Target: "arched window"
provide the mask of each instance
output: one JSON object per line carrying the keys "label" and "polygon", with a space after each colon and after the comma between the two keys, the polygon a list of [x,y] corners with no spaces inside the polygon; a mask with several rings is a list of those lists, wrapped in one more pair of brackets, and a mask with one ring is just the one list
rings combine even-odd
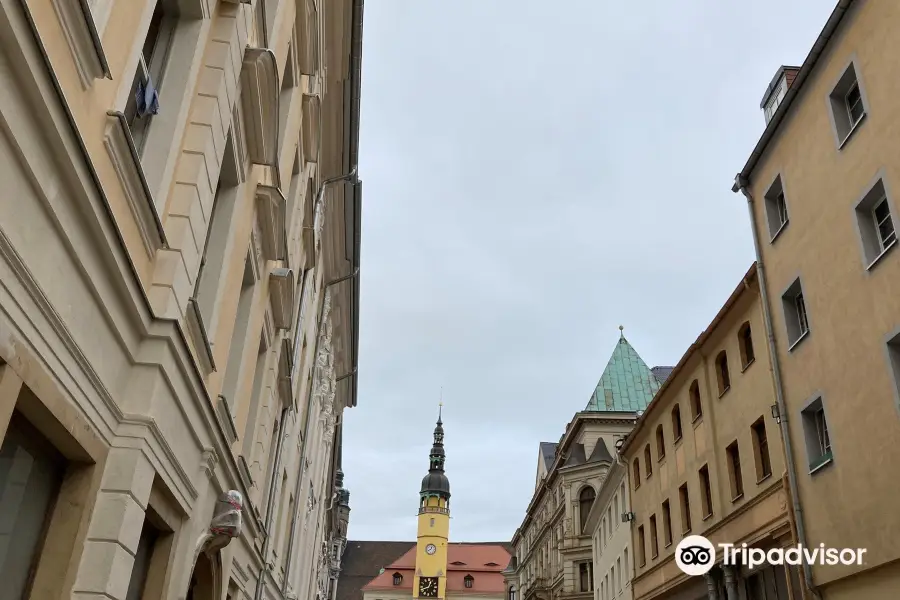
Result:
{"label": "arched window", "polygon": [[692,423],[702,416],[702,407],[698,380],[694,380],[689,389],[689,393],[692,418]]}
{"label": "arched window", "polygon": [[645,445],[644,454],[645,466],[646,472],[645,476],[648,480],[652,476],[653,470],[652,472],[651,451],[649,443]]}
{"label": "arched window", "polygon": [[717,356],[715,360],[716,372],[719,394],[721,396],[730,389],[730,378],[728,369],[727,356],[726,351],[722,350]]}
{"label": "arched window", "polygon": [[682,437],[682,427],[680,411],[680,405],[676,403],[673,408],[671,413],[673,434],[673,438],[675,442],[679,441]]}
{"label": "arched window", "polygon": [[508,600],[517,600],[516,593],[516,589],[514,585],[509,586],[508,595]]}
{"label": "arched window", "polygon": [[633,487],[636,491],[640,487],[641,483],[639,460],[638,458],[635,458],[633,462]]}
{"label": "arched window", "polygon": [[658,457],[660,461],[665,457],[665,445],[663,429],[662,425],[658,425],[656,429],[656,441]]}
{"label": "arched window", "polygon": [[755,356],[753,347],[751,327],[749,322],[745,322],[738,331],[738,336],[741,360],[742,364],[742,369],[746,369],[755,359]]}
{"label": "arched window", "polygon": [[464,579],[464,584],[465,588],[471,588],[473,587],[474,579],[470,574],[467,574]]}
{"label": "arched window", "polygon": [[397,586],[401,585],[403,578],[402,574],[396,571],[393,575],[393,586]]}
{"label": "arched window", "polygon": [[586,530],[587,520],[596,495],[594,490],[591,486],[586,486],[579,492],[579,508],[580,528],[583,533]]}

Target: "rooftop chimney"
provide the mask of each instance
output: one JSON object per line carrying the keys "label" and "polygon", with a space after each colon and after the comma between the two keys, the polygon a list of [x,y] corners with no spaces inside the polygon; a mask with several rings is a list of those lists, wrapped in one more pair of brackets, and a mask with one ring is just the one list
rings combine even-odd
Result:
{"label": "rooftop chimney", "polygon": [[797,75],[801,67],[791,66],[781,66],[777,71],[766,91],[761,102],[760,107],[764,112],[767,125],[771,120]]}

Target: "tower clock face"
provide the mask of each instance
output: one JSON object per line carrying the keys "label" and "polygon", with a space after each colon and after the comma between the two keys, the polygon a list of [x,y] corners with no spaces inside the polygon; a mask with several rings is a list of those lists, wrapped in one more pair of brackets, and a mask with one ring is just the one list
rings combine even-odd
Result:
{"label": "tower clock face", "polygon": [[436,546],[433,544],[428,544],[425,549],[426,553],[430,555],[431,555],[435,554],[436,550]]}
{"label": "tower clock face", "polygon": [[438,578],[434,577],[420,577],[419,582],[419,596],[426,598],[436,598],[438,594]]}

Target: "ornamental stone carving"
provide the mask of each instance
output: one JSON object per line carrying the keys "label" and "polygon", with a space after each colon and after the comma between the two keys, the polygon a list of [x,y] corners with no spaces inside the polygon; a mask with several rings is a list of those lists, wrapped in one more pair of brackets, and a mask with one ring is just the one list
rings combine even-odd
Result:
{"label": "ornamental stone carving", "polygon": [[242,527],[242,518],[243,498],[241,493],[235,490],[231,490],[222,494],[217,500],[208,530],[200,539],[198,545],[200,550],[209,554],[220,550],[229,544],[231,540],[241,535]]}

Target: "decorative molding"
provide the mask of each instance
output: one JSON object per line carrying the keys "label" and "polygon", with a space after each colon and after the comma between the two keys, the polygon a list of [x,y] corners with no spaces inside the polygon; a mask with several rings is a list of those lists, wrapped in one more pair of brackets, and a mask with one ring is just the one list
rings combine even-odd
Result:
{"label": "decorative molding", "polygon": [[303,151],[304,156],[308,162],[317,162],[317,157],[321,134],[319,127],[321,116],[321,100],[318,95],[304,94],[302,97],[302,125],[301,123]]}
{"label": "decorative molding", "polygon": [[261,237],[260,241],[262,249],[262,253],[266,260],[281,261],[286,260],[286,198],[278,188],[259,184],[256,189],[256,217]]}
{"label": "decorative molding", "polygon": [[226,398],[219,393],[215,401],[215,411],[217,419],[222,427],[229,445],[233,445],[238,439],[238,432]]}
{"label": "decorative molding", "polygon": [[238,455],[237,460],[239,476],[247,489],[253,488],[254,484],[246,459],[243,455]]}
{"label": "decorative molding", "polygon": [[244,53],[241,74],[241,101],[245,119],[244,126],[249,159],[252,163],[276,167],[278,150],[279,98],[280,85],[276,57],[270,49],[248,47]]}
{"label": "decorative molding", "polygon": [[118,111],[107,111],[107,125],[104,132],[104,144],[118,178],[122,186],[131,211],[137,225],[148,256],[154,258],[158,249],[168,246],[163,225],[159,216],[136,149],[124,114]]}
{"label": "decorative molding", "polygon": [[90,88],[95,79],[112,79],[99,35],[96,29],[88,0],[52,0],[52,4],[60,23],[64,36],[73,56],[76,69],[84,89]]}
{"label": "decorative molding", "polygon": [[270,271],[269,282],[269,290],[273,321],[277,330],[289,330],[291,325],[293,298],[295,285],[294,284],[293,270],[285,268],[277,268]]}
{"label": "decorative molding", "polygon": [[186,322],[188,331],[194,343],[201,366],[207,375],[217,370],[211,346],[206,329],[199,307],[195,298],[191,297],[188,300],[186,315]]}
{"label": "decorative molding", "polygon": [[214,448],[210,447],[205,447],[201,459],[201,465],[205,475],[208,479],[212,479],[215,473],[215,469],[219,461],[218,456]]}
{"label": "decorative molding", "polygon": [[293,406],[292,383],[291,376],[294,358],[292,354],[292,348],[290,338],[284,337],[282,341],[278,367],[277,378],[278,382],[277,386],[280,397],[285,408],[289,408]]}

